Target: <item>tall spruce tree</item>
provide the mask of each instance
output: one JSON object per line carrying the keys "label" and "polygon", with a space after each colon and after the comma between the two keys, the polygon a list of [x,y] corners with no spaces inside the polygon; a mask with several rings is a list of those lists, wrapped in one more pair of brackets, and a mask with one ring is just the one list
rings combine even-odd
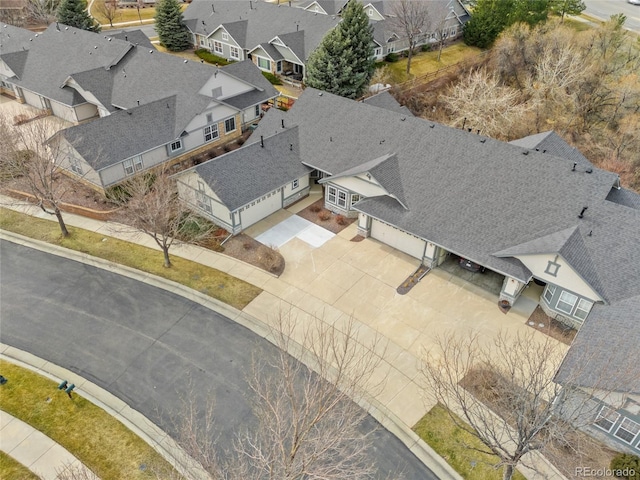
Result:
{"label": "tall spruce tree", "polygon": [[188,48],[192,45],[192,38],[191,34],[184,23],[181,8],[177,0],[161,0],[156,4],[155,27],[159,36],[160,44],[171,51],[182,51]]}
{"label": "tall spruce tree", "polygon": [[369,24],[369,20],[361,3],[356,1],[349,1],[343,12],[342,21],[331,31],[324,38],[316,50],[312,53],[307,62],[307,85],[316,88],[349,98],[357,98],[365,92],[374,70],[373,46],[373,29]]}
{"label": "tall spruce tree", "polygon": [[57,11],[57,21],[63,24],[85,30],[96,32],[100,32],[101,28],[99,24],[90,16],[87,8],[87,4],[86,0],[62,0]]}

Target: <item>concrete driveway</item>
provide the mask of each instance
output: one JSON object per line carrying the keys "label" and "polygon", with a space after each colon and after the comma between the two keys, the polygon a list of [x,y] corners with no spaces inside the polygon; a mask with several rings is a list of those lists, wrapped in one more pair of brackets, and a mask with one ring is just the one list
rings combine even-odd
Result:
{"label": "concrete driveway", "polygon": [[[365,341],[379,335],[389,340],[380,376],[388,375],[387,386],[377,399],[410,427],[432,406],[424,402],[420,383],[419,364],[425,350],[433,346],[436,335],[449,331],[464,334],[474,328],[488,341],[502,331],[516,332],[527,329],[526,321],[537,305],[541,287],[530,286],[506,316],[498,309],[496,296],[443,270],[434,269],[406,295],[399,295],[395,289],[419,267],[420,261],[371,238],[356,243],[350,240],[358,234],[353,224],[317,248],[298,238],[293,238],[278,248],[286,261],[286,268],[281,277],[271,279],[261,286],[265,291],[243,310],[270,324],[283,309],[291,309],[291,314],[312,320],[315,315],[329,322],[345,322],[352,315],[357,320],[360,334]],[[278,218],[265,218],[265,225],[272,226],[294,212],[280,212]],[[267,227],[256,224],[256,233]]]}

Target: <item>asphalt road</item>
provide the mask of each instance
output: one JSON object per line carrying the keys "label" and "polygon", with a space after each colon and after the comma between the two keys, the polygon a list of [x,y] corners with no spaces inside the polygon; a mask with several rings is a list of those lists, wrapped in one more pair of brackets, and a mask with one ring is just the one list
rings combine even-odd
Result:
{"label": "asphalt road", "polygon": [[[188,393],[203,407],[208,396],[215,397],[215,420],[219,433],[219,443],[229,442],[235,432],[253,421],[246,398],[248,389],[244,379],[253,355],[274,355],[275,349],[271,344],[234,322],[182,297],[117,274],[4,241],[0,241],[0,341],[31,353],[77,373],[117,396],[171,434],[175,434],[175,417]],[[369,416],[365,428],[378,425],[371,456],[378,466],[380,479],[400,471],[407,480],[437,479],[428,469],[392,435]]]}
{"label": "asphalt road", "polygon": [[602,20],[608,20],[613,14],[623,13],[627,18],[625,25],[629,29],[640,33],[640,5],[633,5],[628,3],[627,0],[584,0],[586,7],[584,13],[591,15]]}

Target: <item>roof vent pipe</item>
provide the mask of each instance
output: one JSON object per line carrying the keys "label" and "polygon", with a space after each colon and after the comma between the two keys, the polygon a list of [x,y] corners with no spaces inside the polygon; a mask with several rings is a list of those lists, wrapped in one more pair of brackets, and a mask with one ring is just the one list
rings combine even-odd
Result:
{"label": "roof vent pipe", "polygon": [[283,129],[285,128],[284,119],[281,119],[281,124]]}
{"label": "roof vent pipe", "polygon": [[293,149],[293,144],[291,144],[288,146],[291,148],[289,148],[291,152]]}
{"label": "roof vent pipe", "polygon": [[465,116],[463,120],[462,129],[464,130],[466,122],[466,121],[467,120]]}
{"label": "roof vent pipe", "polygon": [[571,170],[572,172],[575,171],[576,171],[577,162],[573,162],[573,166]]}
{"label": "roof vent pipe", "polygon": [[215,13],[215,7],[213,3],[213,1],[211,5],[212,7],[212,13]]}
{"label": "roof vent pipe", "polygon": [[252,10],[252,0],[249,1],[250,5],[250,10]]}
{"label": "roof vent pipe", "polygon": [[588,208],[586,205],[585,207],[583,207],[579,215],[578,214],[578,218],[582,219],[584,216],[584,214]]}
{"label": "roof vent pipe", "polygon": [[260,137],[260,143],[262,148],[264,148],[264,139],[262,135]]}

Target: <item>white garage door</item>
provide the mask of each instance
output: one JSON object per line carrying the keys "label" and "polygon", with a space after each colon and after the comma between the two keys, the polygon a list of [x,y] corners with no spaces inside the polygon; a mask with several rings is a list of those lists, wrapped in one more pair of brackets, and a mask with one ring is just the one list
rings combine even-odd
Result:
{"label": "white garage door", "polygon": [[371,233],[372,237],[415,258],[422,259],[425,247],[425,241],[408,233],[389,225],[374,219],[372,220]]}
{"label": "white garage door", "polygon": [[241,221],[242,229],[244,229],[259,221],[283,207],[282,206],[281,192],[273,192],[270,196],[266,196],[260,199],[260,201],[253,202],[241,212]]}

